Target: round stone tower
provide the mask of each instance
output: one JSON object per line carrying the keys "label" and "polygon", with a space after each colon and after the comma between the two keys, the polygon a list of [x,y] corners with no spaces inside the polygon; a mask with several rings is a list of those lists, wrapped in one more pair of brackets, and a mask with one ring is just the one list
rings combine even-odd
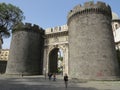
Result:
{"label": "round stone tower", "polygon": [[13,33],[10,49],[10,53],[8,62],[6,72],[6,74],[10,74],[21,75],[19,74],[25,75],[42,74],[43,64],[43,52],[44,40],[43,35],[44,37],[44,31],[43,29],[38,27],[37,25],[33,25],[33,26],[29,23],[24,24],[26,25],[20,24],[18,25],[14,28]]}
{"label": "round stone tower", "polygon": [[95,3],[91,1],[92,2],[86,2],[83,6],[79,5],[73,8],[74,9],[70,11],[68,15],[68,23],[67,21],[69,32],[69,74],[71,78],[88,79],[96,80],[115,79],[119,76],[119,67],[118,62],[116,57],[115,44],[114,42],[111,24],[112,15],[111,17],[111,10],[110,6],[102,2],[99,2]]}

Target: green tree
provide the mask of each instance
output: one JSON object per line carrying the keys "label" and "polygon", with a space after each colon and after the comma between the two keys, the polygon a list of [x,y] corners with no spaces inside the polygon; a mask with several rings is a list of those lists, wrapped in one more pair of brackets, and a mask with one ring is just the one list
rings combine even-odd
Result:
{"label": "green tree", "polygon": [[58,61],[59,60],[63,61],[63,57],[58,57]]}
{"label": "green tree", "polygon": [[1,3],[0,4],[0,37],[2,38],[6,38],[10,37],[10,33],[14,26],[15,25],[19,24],[17,23],[23,22],[21,21],[25,18],[22,11],[20,11],[22,10],[17,7],[11,4]]}

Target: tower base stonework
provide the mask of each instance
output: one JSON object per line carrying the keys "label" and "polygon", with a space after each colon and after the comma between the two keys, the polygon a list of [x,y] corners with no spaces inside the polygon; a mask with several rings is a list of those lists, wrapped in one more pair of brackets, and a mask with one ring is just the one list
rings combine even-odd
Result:
{"label": "tower base stonework", "polygon": [[106,3],[98,2],[95,4],[92,2],[86,2],[84,5],[84,6],[79,5],[69,12],[68,17],[68,22],[69,36],[68,35],[69,43],[69,74],[71,78],[87,79],[94,80],[107,80],[118,79],[118,78],[120,75],[119,71],[119,67],[118,62],[116,56],[115,45],[112,31],[111,22],[111,11],[110,7],[105,4]]}
{"label": "tower base stonework", "polygon": [[44,29],[43,31],[41,27],[40,29],[37,25],[32,26],[31,24],[27,23],[25,25],[19,24],[21,25],[16,26],[13,32],[12,40],[10,49],[10,53],[8,62],[6,72],[6,74],[19,75],[35,75],[40,74],[38,75],[42,74],[43,62],[43,54],[44,40],[43,35],[44,37]]}

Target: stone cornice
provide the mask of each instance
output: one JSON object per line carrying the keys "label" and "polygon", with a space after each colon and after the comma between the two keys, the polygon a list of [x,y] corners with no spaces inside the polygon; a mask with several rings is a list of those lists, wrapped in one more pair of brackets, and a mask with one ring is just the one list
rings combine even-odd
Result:
{"label": "stone cornice", "polygon": [[68,31],[62,31],[64,32],[59,32],[47,34],[45,35],[47,39],[48,38],[56,37],[60,36],[64,36],[68,35]]}

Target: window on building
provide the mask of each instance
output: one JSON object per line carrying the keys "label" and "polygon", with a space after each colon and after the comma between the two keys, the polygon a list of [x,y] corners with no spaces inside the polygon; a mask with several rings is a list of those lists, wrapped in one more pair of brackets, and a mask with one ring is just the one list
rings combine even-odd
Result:
{"label": "window on building", "polygon": [[59,27],[59,31],[61,31],[61,27]]}
{"label": "window on building", "polygon": [[51,28],[51,32],[53,32],[53,28]]}
{"label": "window on building", "polygon": [[6,57],[8,54],[8,52],[6,52],[5,55]]}

